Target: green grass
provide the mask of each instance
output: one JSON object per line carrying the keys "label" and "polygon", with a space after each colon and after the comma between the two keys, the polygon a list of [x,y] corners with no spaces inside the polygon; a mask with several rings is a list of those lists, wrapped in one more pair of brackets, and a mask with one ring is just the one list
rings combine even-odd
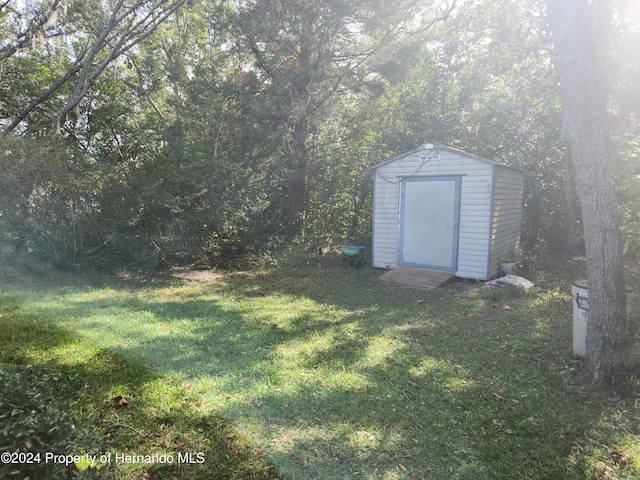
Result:
{"label": "green grass", "polygon": [[[163,428],[176,429],[168,443],[179,437],[192,452],[207,448],[208,464],[223,464],[228,460],[227,431],[249,443],[243,447],[249,467],[261,460],[252,454],[251,444],[259,448],[284,478],[475,479],[529,479],[636,478],[640,475],[640,414],[633,400],[610,399],[588,389],[582,379],[580,363],[571,356],[571,304],[563,292],[543,287],[527,294],[507,289],[486,291],[473,284],[456,283],[431,292],[392,287],[377,281],[377,271],[342,269],[338,257],[291,257],[281,267],[217,275],[208,282],[157,278],[145,283],[118,282],[102,288],[63,288],[35,292],[23,291],[0,294],[5,310],[19,305],[19,326],[35,321],[41,330],[26,338],[13,338],[10,343],[24,345],[17,354],[0,349],[6,361],[31,363],[53,359],[62,365],[72,365],[95,380],[96,387],[87,389],[87,415],[112,434],[108,439],[136,454],[137,441],[147,448],[166,448]],[[132,400],[125,411],[104,405],[119,395]],[[215,446],[206,442],[212,428],[222,423],[221,443]],[[168,473],[164,478],[195,478],[190,471]],[[112,372],[103,371],[112,362],[123,366]],[[132,426],[108,428],[110,422]]]}
{"label": "green grass", "polygon": [[[22,295],[0,294],[0,323],[3,333],[0,337],[0,361],[6,370],[27,372],[34,384],[30,387],[44,390],[42,403],[64,409],[76,422],[94,429],[103,440],[102,453],[111,455],[109,466],[99,471],[104,478],[135,479],[146,478],[161,479],[279,479],[275,471],[256,450],[254,444],[241,436],[227,420],[210,408],[204,408],[200,399],[191,392],[190,385],[177,376],[156,374],[150,366],[103,348],[35,315],[25,312]],[[191,452],[195,461],[203,459],[203,464],[158,463],[153,465],[116,463],[115,455],[170,455],[174,458]],[[88,451],[78,444],[76,449],[65,453],[80,456]],[[52,478],[47,475],[38,478]]]}

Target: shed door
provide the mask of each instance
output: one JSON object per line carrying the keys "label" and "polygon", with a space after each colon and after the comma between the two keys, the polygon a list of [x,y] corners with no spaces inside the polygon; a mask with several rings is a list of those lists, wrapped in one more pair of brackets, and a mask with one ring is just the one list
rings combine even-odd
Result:
{"label": "shed door", "polygon": [[457,254],[460,188],[460,177],[419,177],[403,180],[402,187],[399,260],[400,265],[430,268],[438,270],[454,272],[457,266]]}

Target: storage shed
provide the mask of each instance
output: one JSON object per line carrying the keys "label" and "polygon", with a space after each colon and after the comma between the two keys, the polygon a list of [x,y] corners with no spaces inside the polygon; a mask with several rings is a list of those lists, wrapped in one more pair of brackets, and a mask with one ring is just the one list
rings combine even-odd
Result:
{"label": "storage shed", "polygon": [[373,267],[393,269],[398,266],[423,268],[448,272],[462,278],[487,280],[499,274],[499,263],[505,261],[519,243],[523,192],[523,173],[516,169],[451,147],[435,144],[427,144],[374,166],[372,261]]}

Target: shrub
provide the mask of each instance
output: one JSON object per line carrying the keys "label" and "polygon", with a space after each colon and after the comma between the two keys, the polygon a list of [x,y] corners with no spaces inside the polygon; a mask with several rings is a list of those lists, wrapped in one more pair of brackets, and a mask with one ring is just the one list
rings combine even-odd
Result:
{"label": "shrub", "polygon": [[73,464],[69,465],[60,462],[48,461],[46,455],[98,455],[102,453],[100,437],[91,429],[83,426],[69,412],[73,410],[75,403],[70,394],[68,386],[73,385],[73,377],[42,367],[38,368],[28,368],[21,372],[0,370],[0,453],[14,455],[15,463],[0,462],[0,478],[19,479],[98,478],[101,472],[95,469],[87,469],[79,473]]}

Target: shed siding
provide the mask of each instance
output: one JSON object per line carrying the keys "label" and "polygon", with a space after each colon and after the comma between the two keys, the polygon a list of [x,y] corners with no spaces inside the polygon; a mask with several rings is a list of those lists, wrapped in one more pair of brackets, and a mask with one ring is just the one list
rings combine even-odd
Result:
{"label": "shed siding", "polygon": [[497,167],[495,177],[494,210],[492,224],[492,244],[490,273],[492,277],[499,274],[499,263],[508,259],[509,253],[519,244],[522,218],[521,211],[523,196],[523,178],[521,174],[509,169]]}
{"label": "shed siding", "polygon": [[401,183],[403,179],[418,177],[447,176],[457,176],[461,178],[460,193],[459,229],[456,276],[465,278],[488,279],[498,273],[499,264],[518,243],[520,234],[523,181],[522,174],[516,170],[499,165],[492,161],[444,147],[432,150],[418,149],[374,167],[373,256],[373,266],[380,268],[395,268],[398,262],[400,235]]}
{"label": "shed siding", "polygon": [[[427,159],[433,151],[419,151],[378,167],[375,171],[374,184],[374,239],[373,266],[380,268],[396,268],[398,259],[401,180],[405,178],[432,176],[461,176],[460,208],[457,269],[456,276],[470,278],[485,278],[487,270],[488,251],[491,219],[492,165],[451,152],[441,152],[437,159]],[[485,261],[478,261],[479,256]],[[424,161],[421,156],[428,157]]]}

